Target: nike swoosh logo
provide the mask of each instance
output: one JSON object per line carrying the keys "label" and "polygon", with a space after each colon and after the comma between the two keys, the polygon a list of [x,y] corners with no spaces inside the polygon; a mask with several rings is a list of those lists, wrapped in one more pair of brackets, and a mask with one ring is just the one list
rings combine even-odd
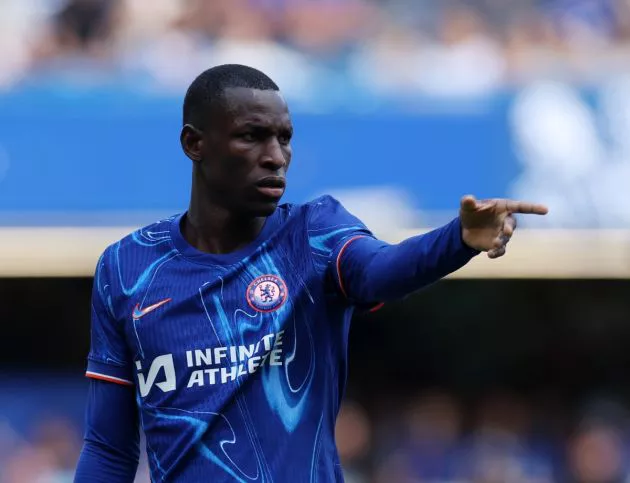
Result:
{"label": "nike swoosh logo", "polygon": [[154,304],[144,308],[140,310],[140,305],[136,304],[135,308],[133,309],[132,316],[134,320],[140,319],[142,317],[162,306],[171,301],[173,298],[168,298]]}

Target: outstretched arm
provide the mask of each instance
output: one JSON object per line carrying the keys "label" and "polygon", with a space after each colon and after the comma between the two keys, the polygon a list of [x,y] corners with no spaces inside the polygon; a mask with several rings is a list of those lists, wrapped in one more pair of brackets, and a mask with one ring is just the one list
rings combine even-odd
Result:
{"label": "outstretched arm", "polygon": [[403,297],[461,268],[480,251],[487,251],[489,258],[498,258],[506,253],[506,245],[513,234],[516,224],[513,213],[546,214],[548,209],[541,205],[500,199],[483,201],[477,201],[473,196],[465,196],[461,201],[459,217],[442,227],[426,234],[410,238],[397,245],[391,245],[371,237],[358,235],[345,241],[333,254],[334,271],[340,291],[356,304],[373,304]]}
{"label": "outstretched arm", "polygon": [[86,424],[83,447],[78,464],[74,483],[133,483],[137,469],[139,454],[139,440],[138,411],[135,401],[134,388],[91,378],[86,411]]}
{"label": "outstretched arm", "polygon": [[448,224],[428,233],[410,238],[397,245],[392,245],[370,237],[359,237],[348,240],[338,251],[334,270],[338,278],[339,287],[343,294],[355,304],[364,305],[385,302],[403,297],[438,280],[462,267],[480,252],[467,246],[463,241],[461,223],[458,217]]}

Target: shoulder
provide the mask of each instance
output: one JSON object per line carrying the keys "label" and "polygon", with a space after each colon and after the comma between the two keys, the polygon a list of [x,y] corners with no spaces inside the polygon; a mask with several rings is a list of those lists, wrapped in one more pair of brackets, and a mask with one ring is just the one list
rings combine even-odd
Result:
{"label": "shoulder", "polygon": [[171,229],[174,222],[180,218],[183,214],[177,214],[137,229],[118,241],[121,249],[128,250],[138,249],[138,247],[156,247],[171,241]]}
{"label": "shoulder", "polygon": [[[343,226],[352,226],[363,227],[363,223],[357,218],[345,209],[341,202],[332,196],[328,195],[324,195],[304,203],[286,203],[278,207],[278,211],[283,223],[290,221],[297,222],[309,232],[323,230]],[[295,226],[293,222],[291,225]]]}
{"label": "shoulder", "polygon": [[335,198],[330,195],[324,195],[316,198],[305,204],[309,209],[314,210],[333,210],[343,208],[342,204]]}
{"label": "shoulder", "polygon": [[174,250],[171,238],[171,227],[174,221],[182,215],[178,214],[142,227],[130,233],[106,247],[99,259],[97,267],[97,274],[103,271],[109,272],[114,269],[120,271],[125,269],[135,271],[134,267],[139,268],[150,264],[155,260]]}
{"label": "shoulder", "polygon": [[284,203],[278,206],[275,215],[280,224],[286,224],[287,222],[301,220],[308,224],[313,216],[320,216],[327,213],[334,212],[336,208],[341,207],[341,204],[336,199],[329,195],[324,195],[304,203]]}
{"label": "shoulder", "polygon": [[324,247],[328,249],[335,247],[336,245],[349,237],[360,235],[373,237],[373,235],[361,220],[351,213],[335,198],[329,195],[325,195],[315,199],[305,205],[307,220],[307,232],[310,243],[312,247]]}
{"label": "shoulder", "polygon": [[328,195],[324,195],[307,202],[299,204],[289,203],[279,206],[278,209],[286,213],[285,217],[300,217],[305,218],[308,223],[319,218],[326,218],[337,213],[346,211],[340,202],[332,196]]}
{"label": "shoulder", "polygon": [[347,210],[339,200],[329,195],[324,195],[313,200],[306,204],[307,216],[309,230],[332,229],[336,229],[344,227],[351,227],[357,229],[365,229],[364,224],[354,215]]}

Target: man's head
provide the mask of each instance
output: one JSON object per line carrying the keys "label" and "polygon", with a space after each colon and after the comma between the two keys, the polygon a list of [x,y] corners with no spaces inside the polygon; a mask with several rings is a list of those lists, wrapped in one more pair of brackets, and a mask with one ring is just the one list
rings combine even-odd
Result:
{"label": "man's head", "polygon": [[285,177],[291,158],[290,142],[293,129],[287,106],[279,91],[278,87],[268,76],[257,70],[243,65],[222,65],[205,71],[193,81],[186,94],[183,109],[183,127],[180,138],[183,150],[193,162],[196,189],[205,191],[202,196],[214,204],[240,215],[253,216],[267,216],[274,211],[284,191]]}

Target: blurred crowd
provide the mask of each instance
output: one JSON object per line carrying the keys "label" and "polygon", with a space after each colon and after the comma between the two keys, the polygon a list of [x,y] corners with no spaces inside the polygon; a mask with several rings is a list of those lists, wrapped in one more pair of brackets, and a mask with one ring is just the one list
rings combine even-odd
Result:
{"label": "blurred crowd", "polygon": [[458,398],[442,390],[430,390],[411,398],[392,399],[378,402],[370,413],[356,403],[346,403],[339,417],[337,437],[349,483],[625,483],[630,481],[629,438],[628,414],[626,408],[609,399],[592,400],[581,407],[560,404],[551,397],[545,396],[538,400],[522,398],[508,392],[489,393],[474,401]]}
{"label": "blurred crowd", "polygon": [[[548,396],[528,400],[506,392],[497,392],[473,401],[457,397],[444,390],[427,390],[415,397],[381,394],[369,401],[347,400],[342,407],[337,426],[337,441],[347,483],[625,483],[630,481],[630,428],[627,408],[609,398],[596,399],[580,406],[560,404]],[[81,420],[60,411],[45,418],[33,418],[23,431],[17,431],[10,420],[0,418],[0,483],[71,483],[81,444]],[[143,457],[135,481],[145,483],[149,481],[147,463]]]}
{"label": "blurred crowd", "polygon": [[630,0],[117,0],[3,0],[0,5],[0,91],[31,83],[70,81],[89,85],[114,81],[154,91],[180,92],[195,74],[209,66],[232,61],[257,66],[276,78],[288,96],[308,103],[309,93],[316,87],[334,95],[334,90],[347,86],[349,92],[362,91],[386,95],[475,96],[539,78],[556,78],[585,83],[596,82],[601,76],[627,72],[630,53]]}

